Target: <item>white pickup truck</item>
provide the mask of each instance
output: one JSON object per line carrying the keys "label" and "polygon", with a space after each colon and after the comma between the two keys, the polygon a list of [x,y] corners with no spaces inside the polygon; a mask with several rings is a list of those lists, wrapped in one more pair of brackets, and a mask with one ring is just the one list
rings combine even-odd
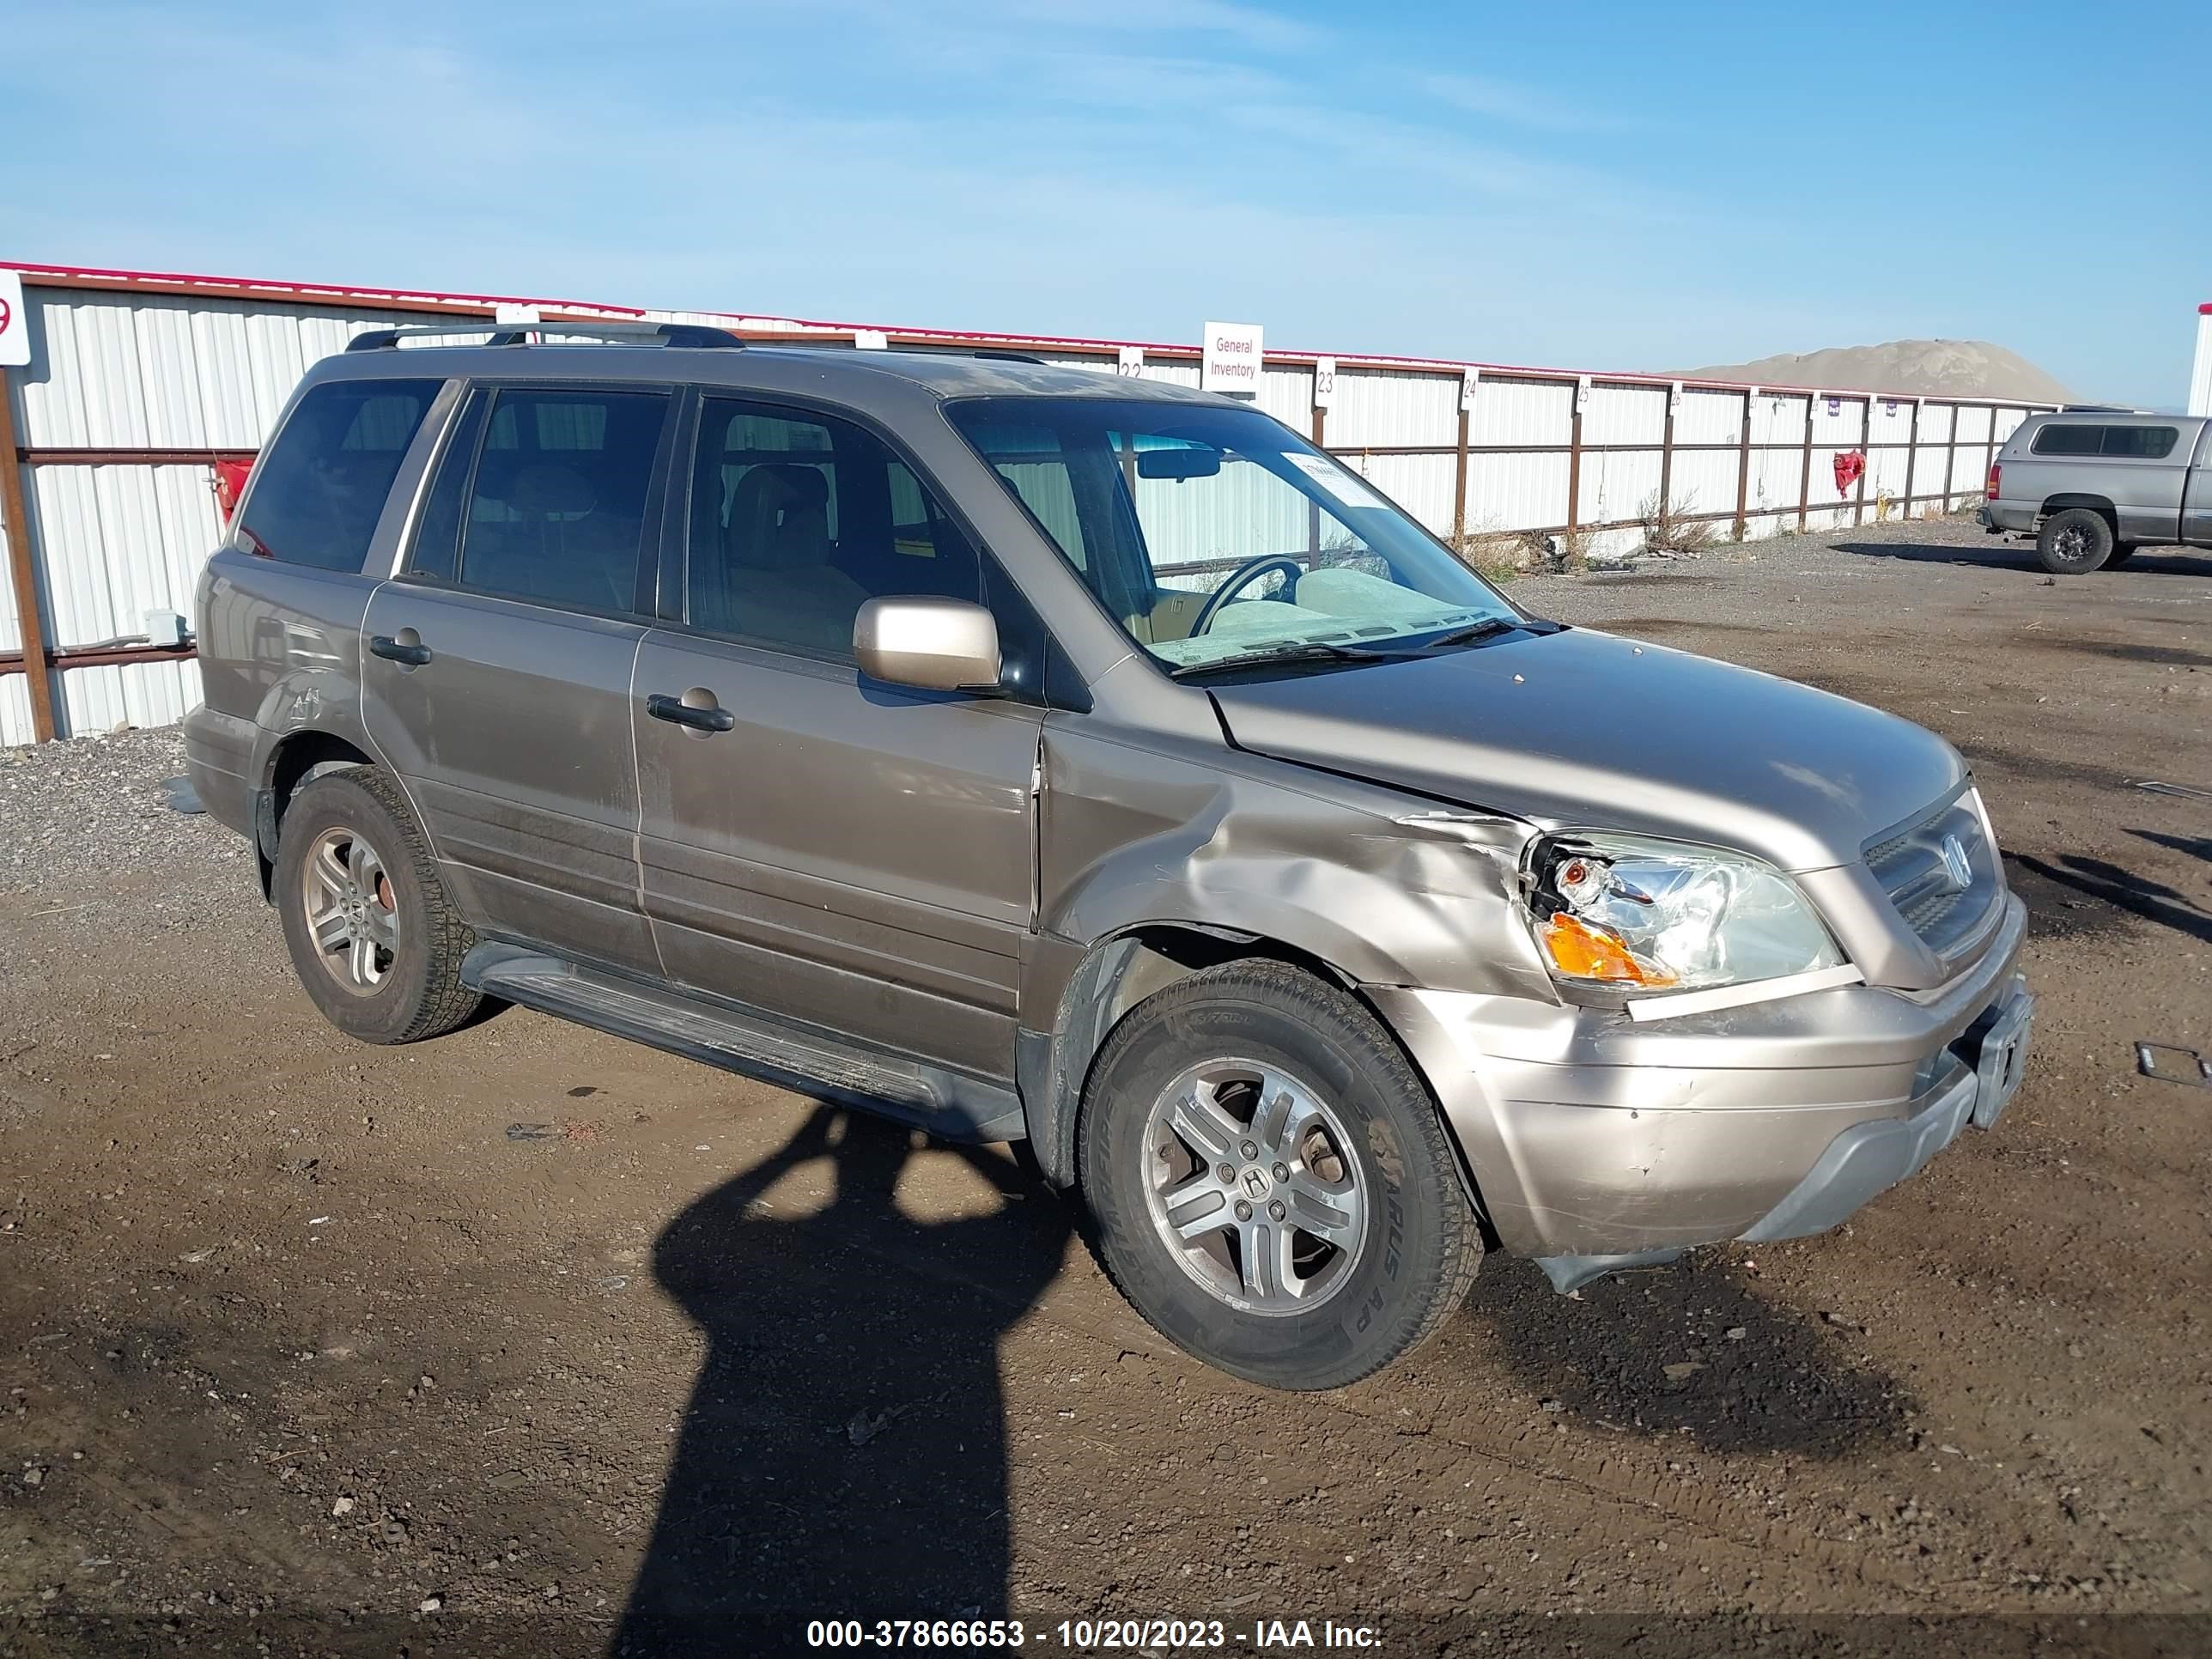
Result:
{"label": "white pickup truck", "polygon": [[2012,434],[1990,465],[1979,521],[1992,533],[2033,534],[2043,566],[2055,574],[2081,574],[2121,562],[2144,544],[2212,547],[2212,421],[2202,416],[2165,416],[2101,411],[2072,411],[2030,416]]}

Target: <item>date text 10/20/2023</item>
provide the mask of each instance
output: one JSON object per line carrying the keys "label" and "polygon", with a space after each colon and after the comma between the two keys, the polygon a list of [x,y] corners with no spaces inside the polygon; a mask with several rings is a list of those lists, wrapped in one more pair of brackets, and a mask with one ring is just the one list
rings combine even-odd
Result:
{"label": "date text 10/20/2023", "polygon": [[1032,1629],[1018,1620],[903,1619],[812,1620],[806,1626],[806,1643],[813,1648],[983,1649],[1032,1647],[1071,1652],[1249,1648],[1262,1652],[1375,1650],[1382,1645],[1381,1632],[1371,1626],[1332,1620],[1261,1619],[1235,1628],[1221,1620],[1077,1620]]}

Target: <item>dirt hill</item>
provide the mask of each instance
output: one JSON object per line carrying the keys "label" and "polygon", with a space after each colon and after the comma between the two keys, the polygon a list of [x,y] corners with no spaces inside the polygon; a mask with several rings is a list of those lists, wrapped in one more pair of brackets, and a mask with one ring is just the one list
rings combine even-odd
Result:
{"label": "dirt hill", "polygon": [[2039,403],[2064,403],[2071,395],[2050,374],[2009,349],[1985,342],[1944,340],[1905,340],[1875,345],[1826,349],[1805,354],[1784,354],[1741,363],[1710,366],[1682,372],[1697,377],[1840,390],[1863,390],[1965,397],[2015,398]]}

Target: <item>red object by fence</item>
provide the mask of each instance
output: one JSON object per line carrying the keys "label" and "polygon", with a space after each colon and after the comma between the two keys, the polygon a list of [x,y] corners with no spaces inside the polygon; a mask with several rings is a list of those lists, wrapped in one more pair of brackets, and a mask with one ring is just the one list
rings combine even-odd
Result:
{"label": "red object by fence", "polygon": [[1833,474],[1838,495],[1848,495],[1865,471],[1865,455],[1860,451],[1839,451],[1833,455]]}
{"label": "red object by fence", "polygon": [[227,525],[233,516],[252,465],[252,456],[215,460],[211,465],[211,486],[224,521]]}

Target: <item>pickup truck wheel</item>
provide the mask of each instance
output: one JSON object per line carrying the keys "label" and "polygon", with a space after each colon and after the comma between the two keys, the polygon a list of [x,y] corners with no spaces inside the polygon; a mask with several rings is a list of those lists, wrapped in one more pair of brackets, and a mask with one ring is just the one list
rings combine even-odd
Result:
{"label": "pickup truck wheel", "polygon": [[2087,574],[2102,567],[2113,550],[2115,538],[2112,526],[2102,514],[2090,508],[2075,507],[2062,510],[2047,517],[2039,532],[2037,546],[2040,562],[2053,574],[2067,575]]}
{"label": "pickup truck wheel", "polygon": [[1301,1390],[1341,1387],[1389,1364],[1431,1337],[1465,1297],[1481,1258],[1480,1234],[1434,1103],[1389,1034],[1348,994],[1286,964],[1257,960],[1232,963],[1179,981],[1123,1018],[1095,1063],[1085,1095],[1080,1169],[1106,1267],[1138,1311],[1187,1352],[1234,1375],[1268,1387]]}
{"label": "pickup truck wheel", "polygon": [[483,999],[460,983],[460,966],[475,938],[447,900],[433,860],[401,793],[385,773],[366,765],[325,775],[303,786],[284,812],[273,885],[295,972],[310,998],[331,1024],[357,1040],[386,1045],[411,1042],[447,1032],[475,1012]]}

